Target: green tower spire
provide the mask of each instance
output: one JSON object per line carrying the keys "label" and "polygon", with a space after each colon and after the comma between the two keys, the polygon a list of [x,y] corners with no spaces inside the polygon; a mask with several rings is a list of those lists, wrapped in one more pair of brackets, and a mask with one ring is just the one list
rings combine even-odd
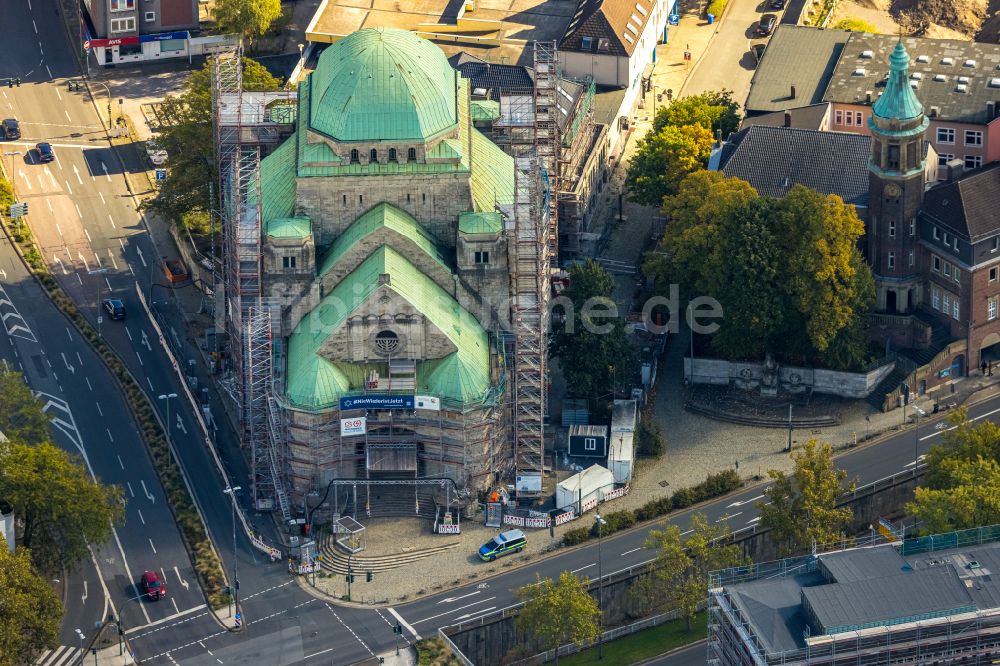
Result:
{"label": "green tower spire", "polygon": [[873,106],[873,114],[881,118],[905,121],[917,118],[923,114],[923,109],[908,81],[909,55],[901,39],[897,43],[890,57],[890,73],[885,89]]}

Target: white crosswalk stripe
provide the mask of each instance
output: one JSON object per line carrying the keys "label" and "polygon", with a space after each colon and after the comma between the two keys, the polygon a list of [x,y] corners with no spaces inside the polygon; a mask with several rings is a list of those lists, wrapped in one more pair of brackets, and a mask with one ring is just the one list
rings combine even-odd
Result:
{"label": "white crosswalk stripe", "polygon": [[57,649],[45,652],[35,663],[36,666],[72,666],[80,661],[81,648],[76,647],[61,645]]}

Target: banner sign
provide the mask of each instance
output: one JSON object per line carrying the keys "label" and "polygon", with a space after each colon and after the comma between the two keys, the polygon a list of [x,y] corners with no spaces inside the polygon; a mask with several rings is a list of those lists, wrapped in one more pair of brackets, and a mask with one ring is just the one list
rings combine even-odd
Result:
{"label": "banner sign", "polygon": [[189,31],[177,31],[173,32],[145,35],[140,35],[140,42],[144,43],[157,41],[176,40],[189,39]]}
{"label": "banner sign", "polygon": [[128,37],[124,37],[103,39],[89,39],[91,48],[100,47],[108,47],[124,45],[136,44],[140,43],[140,38],[137,36],[132,36]]}
{"label": "banner sign", "polygon": [[488,527],[500,527],[501,523],[502,507],[500,502],[488,502],[486,505],[486,521],[485,525]]}
{"label": "banner sign", "polygon": [[340,398],[340,410],[359,409],[414,409],[415,404],[413,395],[394,396],[388,395],[363,395],[359,396],[346,396]]}
{"label": "banner sign", "polygon": [[361,417],[357,418],[340,419],[340,428],[341,436],[351,436],[364,435],[366,431],[366,417]]}
{"label": "banner sign", "polygon": [[423,396],[417,395],[415,398],[415,408],[419,409],[436,411],[440,411],[440,398],[429,396]]}
{"label": "banner sign", "polygon": [[569,522],[575,518],[575,512],[572,510],[570,510],[556,516],[554,521],[556,526],[564,524]]}
{"label": "banner sign", "polygon": [[887,541],[892,542],[898,541],[895,530],[891,523],[883,518],[879,518],[877,530]]}

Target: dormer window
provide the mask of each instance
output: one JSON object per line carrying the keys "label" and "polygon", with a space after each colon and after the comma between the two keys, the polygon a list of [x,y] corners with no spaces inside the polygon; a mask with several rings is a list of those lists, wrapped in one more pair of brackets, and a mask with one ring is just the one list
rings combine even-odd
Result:
{"label": "dormer window", "polygon": [[407,161],[416,161],[416,149],[412,147],[408,149],[407,156]]}
{"label": "dormer window", "polygon": [[583,36],[581,42],[581,48],[588,51],[593,49],[593,38],[588,36]]}
{"label": "dormer window", "polygon": [[388,158],[389,162],[396,162],[397,160],[397,152],[395,148],[390,148],[388,152]]}
{"label": "dormer window", "polygon": [[359,151],[356,149],[352,149],[350,153],[350,163],[359,163]]}

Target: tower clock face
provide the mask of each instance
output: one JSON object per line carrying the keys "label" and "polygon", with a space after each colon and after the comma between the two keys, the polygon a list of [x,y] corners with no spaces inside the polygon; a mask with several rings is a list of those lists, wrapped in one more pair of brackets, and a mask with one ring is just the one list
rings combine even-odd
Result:
{"label": "tower clock face", "polygon": [[901,193],[901,188],[896,183],[890,183],[885,186],[884,191],[886,196],[893,198],[898,197]]}

